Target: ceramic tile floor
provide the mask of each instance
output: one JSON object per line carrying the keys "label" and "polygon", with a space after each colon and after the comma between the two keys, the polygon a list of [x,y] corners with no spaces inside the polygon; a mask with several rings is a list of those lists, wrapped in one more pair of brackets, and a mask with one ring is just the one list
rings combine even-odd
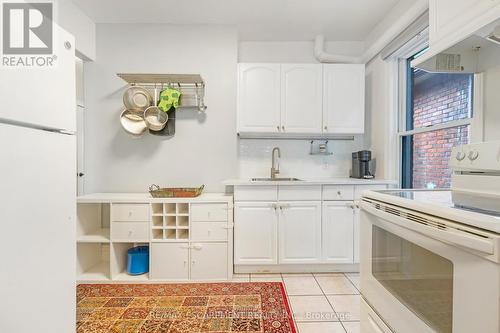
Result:
{"label": "ceramic tile floor", "polygon": [[359,282],[359,273],[315,273],[313,274],[235,274],[232,281],[245,282],[283,282],[290,302],[299,333],[360,333],[359,319],[360,305]]}

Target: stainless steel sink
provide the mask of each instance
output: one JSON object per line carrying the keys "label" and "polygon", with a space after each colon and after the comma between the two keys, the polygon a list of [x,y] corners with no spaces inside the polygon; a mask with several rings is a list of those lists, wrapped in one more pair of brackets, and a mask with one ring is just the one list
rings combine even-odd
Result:
{"label": "stainless steel sink", "polygon": [[263,181],[301,181],[301,179],[295,178],[253,178],[250,180],[254,182]]}

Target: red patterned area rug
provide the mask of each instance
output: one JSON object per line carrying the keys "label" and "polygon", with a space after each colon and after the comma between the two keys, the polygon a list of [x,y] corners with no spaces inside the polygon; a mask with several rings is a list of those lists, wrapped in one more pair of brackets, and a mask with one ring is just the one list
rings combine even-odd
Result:
{"label": "red patterned area rug", "polygon": [[244,332],[296,333],[292,315],[282,283],[276,282],[267,283],[210,283],[188,284],[83,284],[77,286],[77,333],[182,333],[209,332],[215,333]]}

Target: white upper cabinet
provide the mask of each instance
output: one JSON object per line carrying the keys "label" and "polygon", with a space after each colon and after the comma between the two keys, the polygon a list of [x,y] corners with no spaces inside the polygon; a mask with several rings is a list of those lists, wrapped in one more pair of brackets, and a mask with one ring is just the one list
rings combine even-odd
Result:
{"label": "white upper cabinet", "polygon": [[279,264],[317,263],[321,261],[321,202],[304,202],[286,203],[279,203],[280,208],[279,229]]}
{"label": "white upper cabinet", "polygon": [[275,133],[280,131],[280,64],[239,64],[238,104],[238,132],[260,132]]}
{"label": "white upper cabinet", "polygon": [[364,130],[365,106],[365,65],[351,64],[328,64],[323,66],[323,132],[334,134],[362,134]]}
{"label": "white upper cabinet", "polygon": [[[452,44],[465,37],[477,30],[482,26],[488,24],[499,17],[500,9],[500,0],[430,0],[429,4],[430,28],[430,35],[431,49],[436,42],[451,38],[457,38],[457,40],[451,41]],[[493,7],[499,7],[492,11]]]}
{"label": "white upper cabinet", "polygon": [[322,129],[322,66],[314,64],[283,64],[281,67],[281,130],[285,133],[320,133]]}
{"label": "white upper cabinet", "polygon": [[364,133],[365,91],[365,65],[339,64],[240,64],[239,69],[238,106],[238,133],[265,133],[283,137],[308,134],[318,135],[339,134],[360,134]]}

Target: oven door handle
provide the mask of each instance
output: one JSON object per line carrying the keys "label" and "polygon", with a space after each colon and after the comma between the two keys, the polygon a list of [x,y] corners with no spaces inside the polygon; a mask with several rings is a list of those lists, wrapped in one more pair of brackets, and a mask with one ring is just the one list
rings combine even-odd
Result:
{"label": "oven door handle", "polygon": [[494,254],[494,247],[492,242],[488,239],[462,231],[457,230],[453,231],[449,230],[443,230],[394,215],[381,211],[375,208],[368,203],[364,202],[361,202],[362,209],[371,214],[404,228],[409,229],[429,237],[464,248],[476,251],[488,255]]}

